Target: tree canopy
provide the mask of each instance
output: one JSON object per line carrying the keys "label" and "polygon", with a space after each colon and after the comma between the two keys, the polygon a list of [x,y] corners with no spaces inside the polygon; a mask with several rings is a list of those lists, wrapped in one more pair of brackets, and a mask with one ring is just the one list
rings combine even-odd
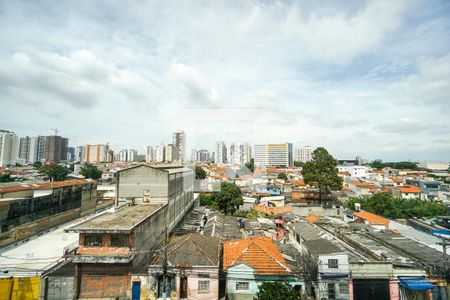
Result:
{"label": "tree canopy", "polygon": [[337,161],[325,148],[319,147],[313,151],[312,156],[312,160],[304,164],[302,171],[303,177],[305,183],[315,187],[319,190],[320,198],[323,193],[329,194],[333,190],[340,190],[342,187],[342,178],[337,175]]}
{"label": "tree canopy", "polygon": [[239,206],[243,204],[243,200],[241,196],[241,192],[238,186],[234,183],[226,182],[222,182],[220,186],[220,191],[213,194],[214,201],[216,202],[218,207],[220,211],[226,214],[231,214],[235,213]]}
{"label": "tree canopy", "polygon": [[89,163],[87,163],[80,167],[80,174],[84,176],[86,178],[88,178],[96,180],[102,177],[102,171],[97,168],[98,167]]}
{"label": "tree canopy", "polygon": [[16,180],[10,176],[12,175],[9,173],[0,173],[0,182],[12,182]]}
{"label": "tree canopy", "polygon": [[259,286],[259,290],[254,298],[256,300],[293,300],[302,299],[301,291],[294,288],[287,282],[264,282]]}
{"label": "tree canopy", "polygon": [[294,166],[299,167],[303,167],[305,163],[301,161],[294,161]]}
{"label": "tree canopy", "polygon": [[52,181],[60,181],[64,180],[69,173],[69,170],[64,166],[52,163],[53,164],[49,164],[43,165],[39,168],[39,173],[43,174],[47,177]]}
{"label": "tree canopy", "polygon": [[279,173],[277,177],[278,179],[287,180],[288,178],[288,176],[284,173]]}
{"label": "tree canopy", "polygon": [[253,174],[254,170],[254,160],[253,158],[249,161],[251,162],[246,163],[245,165]]}
{"label": "tree canopy", "polygon": [[355,203],[360,203],[362,209],[385,217],[394,219],[396,218],[400,219],[418,217],[418,218],[439,216],[448,214],[448,210],[446,206],[441,203],[436,201],[415,199],[402,199],[393,197],[390,193],[377,193],[368,198],[351,198],[346,204],[346,206],[354,211]]}
{"label": "tree canopy", "polygon": [[205,179],[207,174],[206,173],[205,171],[201,166],[197,165],[195,167],[195,178],[198,179]]}

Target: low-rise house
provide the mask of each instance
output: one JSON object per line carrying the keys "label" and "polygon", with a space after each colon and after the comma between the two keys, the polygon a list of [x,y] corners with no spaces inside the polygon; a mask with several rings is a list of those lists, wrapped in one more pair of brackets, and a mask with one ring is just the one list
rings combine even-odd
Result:
{"label": "low-rise house", "polygon": [[390,220],[378,215],[369,212],[363,211],[359,212],[354,212],[353,214],[354,218],[354,222],[362,222],[373,227],[377,229],[385,229],[389,228],[389,226]]}
{"label": "low-rise house", "polygon": [[359,197],[368,196],[371,194],[369,188],[370,190],[370,184],[367,182],[355,181],[353,181],[348,184],[349,188],[355,195]]}
{"label": "low-rise house", "polygon": [[164,259],[166,259],[167,267],[166,266],[167,275],[166,296],[171,295],[177,299],[208,300],[219,299],[219,285],[220,239],[217,237],[205,236],[197,233],[180,236],[173,236],[165,248],[166,253],[158,256],[153,259],[149,269],[151,292],[155,297],[163,297],[164,289],[163,273],[164,265]]}
{"label": "low-rise house", "polygon": [[420,198],[421,196],[421,191],[419,187],[412,185],[403,185],[398,188],[398,190],[400,193],[400,198],[409,199],[413,199]]}
{"label": "low-rise house", "polygon": [[259,286],[262,282],[283,281],[289,282],[294,287],[304,290],[304,282],[299,274],[293,274],[287,262],[278,248],[270,237],[253,237],[237,240],[226,241],[224,244],[224,257],[223,268],[226,273],[227,283],[226,291],[228,299],[232,300],[245,299],[252,299],[259,290]]}

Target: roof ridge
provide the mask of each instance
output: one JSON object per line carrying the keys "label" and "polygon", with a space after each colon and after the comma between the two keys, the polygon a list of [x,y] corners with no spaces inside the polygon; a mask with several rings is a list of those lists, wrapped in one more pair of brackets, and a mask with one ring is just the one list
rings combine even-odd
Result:
{"label": "roof ridge", "polygon": [[[291,271],[290,270],[286,265],[282,263],[276,258],[267,251],[265,251],[267,250],[262,248],[266,248],[264,246],[259,244],[260,243],[254,243],[263,251],[275,261],[282,267],[286,269],[287,271]],[[277,249],[275,244],[274,246],[279,252],[278,247]],[[270,241],[273,243],[271,239]],[[284,259],[282,256],[282,255],[280,256]]]}
{"label": "roof ridge", "polygon": [[[210,258],[200,246],[196,243],[194,239],[191,239],[191,240],[193,243],[202,253],[207,259],[210,263],[214,265],[214,263]],[[192,237],[192,234],[191,235]]]}
{"label": "roof ridge", "polygon": [[[167,255],[169,255],[176,250],[181,246],[187,242],[190,238],[192,234],[193,233],[189,233],[186,238],[169,252],[167,252]],[[167,242],[167,246],[170,242],[170,240],[168,244]]]}

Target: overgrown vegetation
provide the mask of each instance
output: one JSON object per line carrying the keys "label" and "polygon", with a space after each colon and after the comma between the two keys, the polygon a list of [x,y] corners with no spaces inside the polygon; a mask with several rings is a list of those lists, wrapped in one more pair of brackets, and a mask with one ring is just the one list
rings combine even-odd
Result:
{"label": "overgrown vegetation", "polygon": [[64,166],[52,163],[53,164],[49,164],[43,165],[39,168],[39,173],[43,174],[44,175],[49,179],[52,181],[60,181],[64,180],[69,173],[69,170]]}
{"label": "overgrown vegetation", "polygon": [[306,164],[304,162],[300,161],[294,161],[294,166],[298,167],[302,167]]}
{"label": "overgrown vegetation", "polygon": [[197,165],[195,167],[195,178],[198,179],[205,179],[207,174],[206,173],[206,172],[201,166]]}
{"label": "overgrown vegetation", "polygon": [[88,178],[96,180],[102,177],[102,171],[97,168],[98,167],[89,163],[87,163],[80,167],[80,174],[84,176],[86,178]]}
{"label": "overgrown vegetation", "polygon": [[413,199],[401,199],[393,197],[390,193],[377,193],[366,199],[360,198],[352,198],[346,202],[345,206],[353,210],[355,207],[355,203],[360,203],[362,209],[391,219],[401,219],[417,217],[419,218],[426,217],[431,217],[443,215],[448,215],[448,208],[440,202],[427,200]]}
{"label": "overgrown vegetation", "polygon": [[10,176],[12,175],[9,173],[0,173],[0,182],[12,182],[16,180]]}
{"label": "overgrown vegetation", "polygon": [[243,204],[243,200],[241,196],[241,192],[239,188],[235,183],[225,182],[221,182],[220,188],[220,192],[215,192],[210,196],[203,194],[199,195],[201,205],[208,206],[215,208],[225,214],[233,214],[238,210],[239,206]]}
{"label": "overgrown vegetation", "polygon": [[326,149],[322,147],[319,147],[313,151],[312,156],[312,160],[306,163],[305,164],[302,171],[305,183],[315,187],[319,190],[320,199],[322,199],[322,194],[329,194],[333,190],[340,190],[342,187],[342,178],[338,176],[337,171],[337,161]]}
{"label": "overgrown vegetation", "polygon": [[252,210],[248,210],[250,211],[238,211],[233,215],[235,216],[249,219],[262,218],[267,218],[271,219],[274,217],[273,215],[258,211]]}
{"label": "overgrown vegetation", "polygon": [[251,159],[250,162],[246,163],[245,165],[253,174],[254,170],[254,159]]}
{"label": "overgrown vegetation", "polygon": [[377,160],[370,162],[369,164],[372,168],[381,169],[388,167],[396,169],[408,169],[418,171],[431,171],[425,168],[418,167],[417,163],[413,162],[404,161],[398,162],[384,162]]}
{"label": "overgrown vegetation", "polygon": [[288,176],[284,173],[279,173],[277,177],[278,179],[287,180],[288,178]]}
{"label": "overgrown vegetation", "polygon": [[253,300],[295,300],[299,299],[299,300],[303,299],[301,292],[301,290],[296,289],[286,282],[264,282],[259,286],[259,290]]}

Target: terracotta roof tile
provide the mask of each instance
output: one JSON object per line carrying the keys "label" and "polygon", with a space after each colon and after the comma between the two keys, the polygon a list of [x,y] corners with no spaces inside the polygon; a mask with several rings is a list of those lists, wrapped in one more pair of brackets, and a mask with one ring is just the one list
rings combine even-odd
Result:
{"label": "terracotta roof tile", "polygon": [[321,218],[314,214],[309,214],[305,219],[307,222],[312,223],[318,222],[320,219]]}
{"label": "terracotta roof tile", "polygon": [[390,221],[387,219],[381,216],[368,212],[364,212],[366,211],[362,212],[355,212],[354,215],[355,216],[368,222],[369,224],[374,225],[383,225],[386,227],[388,226]]}
{"label": "terracotta roof tile", "polygon": [[400,192],[405,193],[420,193],[421,191],[419,187],[412,185],[406,185],[399,187]]}
{"label": "terracotta roof tile", "polygon": [[259,236],[257,237],[252,237],[244,239],[228,241],[224,242],[224,270],[226,270],[230,267],[240,263],[244,263],[254,268],[256,274],[290,274],[290,270],[281,253],[270,237],[265,237]]}

